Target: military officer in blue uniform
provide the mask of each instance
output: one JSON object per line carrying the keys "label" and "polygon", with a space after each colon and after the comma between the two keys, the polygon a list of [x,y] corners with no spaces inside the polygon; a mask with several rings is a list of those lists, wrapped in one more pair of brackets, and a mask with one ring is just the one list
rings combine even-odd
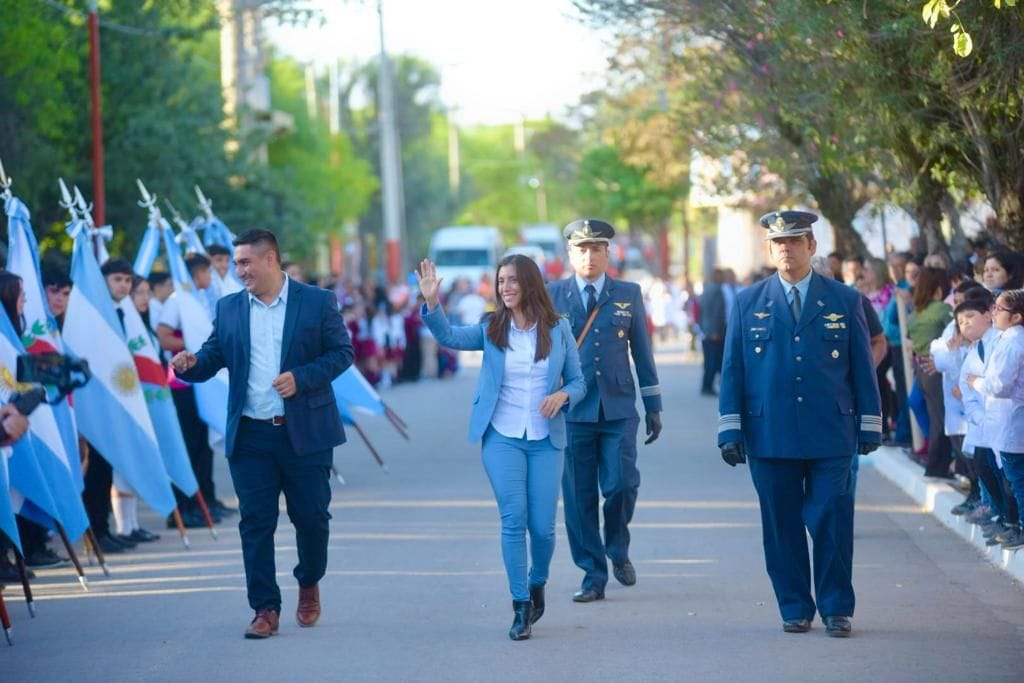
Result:
{"label": "military officer in blue uniform", "polygon": [[[877,449],[881,435],[880,401],[867,327],[858,291],[812,272],[811,260],[816,248],[812,227],[816,214],[782,210],[761,217],[778,273],[740,292],[729,319],[720,391],[718,443],[724,461],[731,466],[747,461],[760,502],[766,567],[775,592],[786,633],[808,632],[816,611],[821,615],[829,636],[850,636],[855,601],[852,580],[853,528],[853,497],[850,493],[850,459]],[[812,575],[805,528],[813,540],[813,598],[811,593]]]}
{"label": "military officer in blue uniform", "polygon": [[[573,560],[585,573],[580,590],[572,598],[579,603],[603,599],[608,576],[607,556],[612,561],[614,577],[627,587],[636,584],[636,573],[629,556],[629,524],[634,512],[640,480],[636,462],[636,442],[639,418],[636,408],[636,390],[629,360],[633,358],[645,411],[646,445],[654,441],[661,432],[661,391],[658,383],[641,290],[637,284],[611,278],[606,273],[609,262],[609,244],[615,232],[611,225],[603,221],[585,218],[571,223],[563,230],[575,276],[547,285],[556,311],[571,322],[587,384],[587,395],[567,413],[567,442],[563,480],[563,500],[568,540]],[[599,517],[600,494],[604,496],[604,534],[602,539]]]}

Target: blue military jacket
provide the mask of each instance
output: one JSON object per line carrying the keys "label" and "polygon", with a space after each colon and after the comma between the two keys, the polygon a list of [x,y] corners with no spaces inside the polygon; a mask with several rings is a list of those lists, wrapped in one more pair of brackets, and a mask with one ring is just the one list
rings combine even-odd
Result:
{"label": "blue military jacket", "polygon": [[[583,374],[587,382],[587,396],[568,411],[567,420],[571,422],[597,422],[601,406],[606,420],[637,417],[635,384],[630,367],[630,354],[635,365],[645,411],[649,413],[662,411],[661,391],[656,371],[641,290],[637,284],[607,277],[598,299],[599,312],[579,351]],[[578,338],[586,323],[587,315],[574,276],[548,284],[548,290],[556,311],[571,323],[573,335]]]}
{"label": "blue military jacket", "polygon": [[749,456],[765,458],[813,459],[856,455],[857,442],[880,443],[881,433],[880,398],[859,291],[814,273],[811,279],[799,322],[795,322],[779,277],[774,275],[740,292],[728,322],[720,391],[718,443],[743,442]]}

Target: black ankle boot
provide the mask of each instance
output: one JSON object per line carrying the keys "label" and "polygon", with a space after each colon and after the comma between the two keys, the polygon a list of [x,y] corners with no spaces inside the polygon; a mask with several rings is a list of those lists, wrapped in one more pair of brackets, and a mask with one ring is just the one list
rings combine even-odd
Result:
{"label": "black ankle boot", "polygon": [[513,601],[513,607],[515,615],[514,620],[509,632],[509,637],[513,640],[524,640],[529,638],[531,634],[531,601]]}
{"label": "black ankle boot", "polygon": [[545,589],[544,585],[530,585],[529,589],[532,606],[530,623],[532,624],[537,622],[543,614],[545,609]]}

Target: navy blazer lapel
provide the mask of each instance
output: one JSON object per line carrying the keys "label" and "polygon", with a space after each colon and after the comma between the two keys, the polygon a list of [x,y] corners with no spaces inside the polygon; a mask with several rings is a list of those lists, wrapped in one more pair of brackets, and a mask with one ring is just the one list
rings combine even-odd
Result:
{"label": "navy blazer lapel", "polygon": [[785,325],[789,330],[793,330],[796,326],[796,322],[793,317],[782,282],[777,274],[772,276],[773,281],[768,283],[768,300],[767,304],[774,317]]}
{"label": "navy blazer lapel", "polygon": [[239,305],[240,309],[238,318],[240,321],[240,330],[243,343],[243,351],[246,373],[248,370],[249,364],[251,357],[251,347],[250,308],[251,306],[250,295],[248,291],[243,290],[238,296]]}
{"label": "navy blazer lapel", "polygon": [[580,320],[580,326],[586,318],[586,312],[577,287],[575,275],[565,281],[566,284],[562,287],[566,301],[568,302],[568,307],[572,313],[572,320]]}
{"label": "navy blazer lapel", "polygon": [[800,321],[796,329],[797,333],[808,325],[824,310],[826,303],[825,299],[827,295],[826,288],[822,276],[812,272],[811,280],[809,284],[806,300],[803,304]]}
{"label": "navy blazer lapel", "polygon": [[302,286],[291,279],[288,283],[288,291],[281,349],[281,356],[280,361],[282,370],[288,355],[294,334],[299,312],[301,306]]}

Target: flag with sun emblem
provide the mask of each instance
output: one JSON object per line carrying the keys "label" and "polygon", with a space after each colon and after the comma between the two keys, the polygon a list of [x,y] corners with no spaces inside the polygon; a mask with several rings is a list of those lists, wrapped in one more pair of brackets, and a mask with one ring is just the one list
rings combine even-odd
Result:
{"label": "flag with sun emblem", "polygon": [[[55,320],[48,306],[40,272],[37,241],[32,230],[28,208],[16,197],[11,194],[4,203],[8,218],[8,252],[7,269],[21,277],[25,296],[24,317],[25,323],[21,341],[28,353],[64,353],[64,346]],[[83,490],[84,485],[79,462],[78,437],[73,412],[66,400],[54,405],[42,405],[37,408],[30,423],[30,429],[67,467],[79,493]]]}
{"label": "flag with sun emblem", "polygon": [[168,384],[167,374],[159,359],[155,341],[129,295],[116,305],[124,314],[124,324],[128,347],[132,355],[139,378],[142,383],[144,395],[166,469],[172,482],[187,496],[191,497],[199,487],[190,462],[177,414]]}
{"label": "flag with sun emblem", "polygon": [[74,221],[68,229],[74,240],[71,276],[74,283],[65,319],[63,334],[66,345],[72,352],[88,361],[93,375],[91,381],[73,393],[79,431],[127,481],[132,488],[158,513],[168,515],[176,506],[133,357],[128,349],[125,334],[90,244],[89,235],[79,221]]}
{"label": "flag with sun emblem", "polygon": [[[49,527],[51,518],[61,522],[71,539],[76,541],[87,528],[89,524],[78,489],[62,452],[55,452],[52,448],[60,449],[60,440],[54,445],[41,437],[41,433],[56,434],[56,425],[46,405],[39,405],[29,419],[29,430],[24,437],[13,444],[13,453],[9,463],[10,483],[24,499],[15,498],[14,512]],[[32,388],[18,382],[15,375],[18,356],[26,352],[5,311],[0,307],[0,397],[6,403],[14,393]]]}

